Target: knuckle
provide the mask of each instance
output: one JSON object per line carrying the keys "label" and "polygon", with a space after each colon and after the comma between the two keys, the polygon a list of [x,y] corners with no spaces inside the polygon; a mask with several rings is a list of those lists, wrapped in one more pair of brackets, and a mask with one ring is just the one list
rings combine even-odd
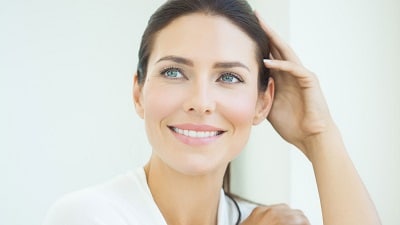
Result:
{"label": "knuckle", "polygon": [[291,207],[287,204],[285,203],[279,203],[281,204],[277,204],[276,207],[281,209],[284,208],[286,209],[289,208]]}
{"label": "knuckle", "polygon": [[268,207],[264,206],[260,206],[256,207],[253,211],[255,213],[262,213],[266,211],[267,209],[268,211]]}
{"label": "knuckle", "polygon": [[281,224],[304,225],[310,225],[309,221],[302,211],[298,209],[294,209],[290,208],[288,204],[282,203],[277,205],[267,206],[261,206],[254,208],[248,219],[248,221],[259,223],[262,222],[268,222],[274,224]]}
{"label": "knuckle", "polygon": [[268,207],[264,207],[261,206],[254,208],[250,215],[250,217],[255,218],[257,217],[258,218],[263,216],[268,209],[266,208]]}
{"label": "knuckle", "polygon": [[292,214],[291,219],[293,224],[300,225],[309,225],[309,222],[307,218],[304,214],[303,211],[299,210],[300,209],[297,209],[293,210],[293,212],[295,214]]}
{"label": "knuckle", "polygon": [[299,209],[293,209],[293,213],[294,212],[298,215],[304,215],[303,211]]}

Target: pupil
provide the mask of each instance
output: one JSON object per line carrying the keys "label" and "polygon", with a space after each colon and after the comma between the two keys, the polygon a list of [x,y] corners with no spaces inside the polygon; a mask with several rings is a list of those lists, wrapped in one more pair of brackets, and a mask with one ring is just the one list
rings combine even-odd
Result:
{"label": "pupil", "polygon": [[168,71],[167,74],[168,76],[175,77],[177,76],[177,71]]}
{"label": "pupil", "polygon": [[226,75],[228,76],[224,76],[223,80],[228,81],[232,81],[233,77],[232,79],[232,76]]}

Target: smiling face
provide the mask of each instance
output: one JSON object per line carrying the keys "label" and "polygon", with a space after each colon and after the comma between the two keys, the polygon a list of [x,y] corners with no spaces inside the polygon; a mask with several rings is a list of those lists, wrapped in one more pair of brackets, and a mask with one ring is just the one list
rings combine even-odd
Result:
{"label": "smiling face", "polygon": [[142,87],[138,85],[136,77],[134,96],[137,112],[144,119],[148,138],[153,150],[152,159],[184,174],[196,175],[224,169],[229,162],[238,155],[245,145],[248,139],[252,125],[258,123],[264,119],[268,112],[272,100],[273,86],[265,93],[258,93],[258,65],[256,61],[255,44],[246,34],[224,17],[196,13],[180,17],[176,19],[157,34],[148,63],[146,79]]}

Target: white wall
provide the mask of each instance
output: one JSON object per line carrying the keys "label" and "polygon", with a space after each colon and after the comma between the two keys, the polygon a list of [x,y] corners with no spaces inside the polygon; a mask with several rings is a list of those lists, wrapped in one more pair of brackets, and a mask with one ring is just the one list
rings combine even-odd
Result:
{"label": "white wall", "polygon": [[[103,181],[117,174],[136,167],[144,163],[149,153],[142,123],[135,114],[131,100],[131,79],[136,66],[136,57],[139,39],[150,14],[163,0],[142,2],[126,0],[116,1],[53,1],[47,0],[29,1],[17,0],[0,3],[0,175],[1,179],[0,204],[0,224],[40,224],[47,209],[55,199],[64,193]],[[395,203],[400,202],[399,192],[400,148],[399,93],[395,88],[398,73],[400,31],[395,21],[400,22],[399,3],[387,0],[371,0],[368,4],[360,1],[292,1],[252,0],[253,4],[282,35],[290,41],[308,66],[318,73],[333,113],[342,131],[351,155],[380,211],[384,224],[394,224],[400,220]],[[256,128],[248,147],[235,166],[236,172],[246,182],[235,181],[237,191],[255,200],[266,203],[286,201],[304,210],[314,223],[319,225],[318,201],[309,164],[278,137],[266,123]],[[263,149],[266,144],[271,148]]]}
{"label": "white wall", "polygon": [[136,167],[144,162],[149,152],[141,120],[136,116],[131,99],[132,76],[136,67],[137,50],[140,37],[149,16],[162,1],[149,1],[144,7],[142,1],[99,1],[95,0],[75,1],[53,1],[49,0],[27,1],[15,0],[0,3],[0,140],[0,190],[0,224],[41,224],[47,209],[61,194],[103,181],[117,174]]}

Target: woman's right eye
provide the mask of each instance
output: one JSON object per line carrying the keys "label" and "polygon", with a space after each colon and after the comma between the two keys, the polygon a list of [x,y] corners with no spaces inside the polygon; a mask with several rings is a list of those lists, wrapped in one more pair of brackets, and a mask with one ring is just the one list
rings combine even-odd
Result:
{"label": "woman's right eye", "polygon": [[168,68],[163,70],[162,69],[161,74],[168,78],[177,79],[182,78],[184,77],[180,69],[176,68]]}

